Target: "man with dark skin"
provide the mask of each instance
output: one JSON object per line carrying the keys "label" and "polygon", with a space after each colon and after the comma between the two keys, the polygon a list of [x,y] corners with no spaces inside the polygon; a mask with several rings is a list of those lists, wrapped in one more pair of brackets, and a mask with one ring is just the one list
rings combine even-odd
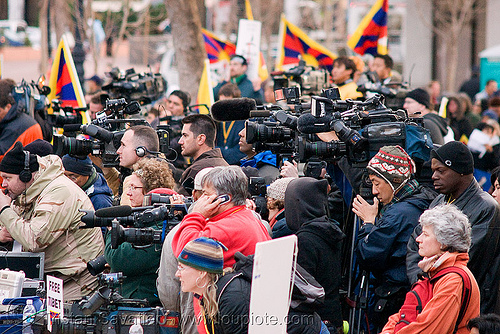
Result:
{"label": "man with dark skin", "polygon": [[[453,204],[468,216],[472,231],[472,245],[469,251],[469,259],[468,266],[479,284],[481,295],[481,314],[493,312],[497,302],[498,290],[498,276],[500,272],[500,206],[487,192],[483,191],[473,176],[474,163],[472,155],[466,145],[457,141],[452,141],[431,152],[432,179],[436,191],[440,193],[431,204],[429,209],[441,204]],[[410,283],[416,282],[419,271],[418,262],[422,259],[418,254],[418,245],[415,239],[422,232],[419,224],[415,229],[408,243],[408,249],[406,261],[407,273]]]}

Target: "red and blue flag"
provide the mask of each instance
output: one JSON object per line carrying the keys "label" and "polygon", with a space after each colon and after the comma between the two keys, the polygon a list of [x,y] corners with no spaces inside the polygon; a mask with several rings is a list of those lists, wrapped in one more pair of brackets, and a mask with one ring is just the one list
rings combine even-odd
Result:
{"label": "red and blue flag", "polygon": [[354,33],[349,39],[347,43],[350,48],[360,55],[369,54],[375,55],[378,54],[387,54],[388,50],[387,45],[387,31],[388,9],[388,0],[378,0],[372,7],[367,15],[363,19]]}
{"label": "red and blue flag", "polygon": [[280,55],[277,59],[276,68],[282,71],[286,65],[297,65],[300,59],[304,60],[306,64],[315,67],[323,68],[331,71],[333,67],[333,61],[337,56],[333,53],[312,39],[299,28],[291,23],[282,15],[280,29],[280,38],[281,42],[280,51]]}
{"label": "red and blue flag", "polygon": [[226,60],[229,62],[231,55],[234,55],[236,52],[236,46],[230,42],[224,41],[218,38],[212,33],[202,28],[203,40],[204,38],[205,47],[207,54],[210,63],[215,63],[222,60]]}

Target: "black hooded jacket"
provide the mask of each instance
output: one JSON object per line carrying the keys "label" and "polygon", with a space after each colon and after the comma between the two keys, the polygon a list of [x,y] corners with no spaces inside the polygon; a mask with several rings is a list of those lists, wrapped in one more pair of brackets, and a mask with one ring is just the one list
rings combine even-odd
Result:
{"label": "black hooded jacket", "polygon": [[445,143],[443,138],[447,135],[448,131],[447,124],[446,120],[442,117],[434,113],[429,113],[423,116],[424,122],[424,127],[430,131],[431,137],[434,144],[442,145]]}
{"label": "black hooded jacket", "polygon": [[298,254],[297,263],[310,273],[323,287],[325,291],[325,302],[317,311],[323,320],[328,320],[337,327],[342,326],[342,318],[339,293],[341,260],[341,250],[342,240],[345,236],[338,226],[337,222],[327,217],[327,189],[328,183],[325,179],[320,181],[307,177],[290,181],[285,193],[285,213],[287,225],[298,236]]}

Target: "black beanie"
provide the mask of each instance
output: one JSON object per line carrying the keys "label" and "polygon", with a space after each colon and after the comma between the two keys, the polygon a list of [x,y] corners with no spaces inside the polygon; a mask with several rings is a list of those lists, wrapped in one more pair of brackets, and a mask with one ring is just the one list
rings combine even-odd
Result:
{"label": "black beanie", "polygon": [[448,143],[447,143],[436,150],[432,150],[430,155],[431,159],[434,158],[438,160],[446,166],[451,169],[460,174],[466,175],[473,174],[474,168],[474,162],[473,157],[470,151],[466,145],[458,141],[453,141]]}
{"label": "black beanie", "polygon": [[407,98],[411,98],[421,104],[428,108],[430,107],[430,96],[427,91],[421,88],[417,88],[409,92],[406,96]]}
{"label": "black beanie", "polygon": [[[11,150],[7,152],[0,163],[0,171],[2,172],[19,175],[24,169],[25,165],[25,154],[23,148],[22,142],[16,142],[14,146]],[[39,165],[35,154],[30,154],[29,163],[29,168],[30,172],[34,172],[39,169]]]}
{"label": "black beanie", "polygon": [[24,147],[24,150],[42,157],[48,155],[53,154],[53,147],[50,143],[46,141],[41,139],[37,139]]}
{"label": "black beanie", "polygon": [[84,159],[73,157],[66,154],[62,159],[63,165],[66,170],[73,173],[85,176],[90,176],[93,172],[93,167],[91,159],[88,156]]}

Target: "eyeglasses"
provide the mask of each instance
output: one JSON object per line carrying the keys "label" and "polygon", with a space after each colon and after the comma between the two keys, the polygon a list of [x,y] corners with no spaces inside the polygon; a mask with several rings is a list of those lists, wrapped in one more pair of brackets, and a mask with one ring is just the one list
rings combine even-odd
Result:
{"label": "eyeglasses", "polygon": [[186,269],[186,267],[184,266],[178,265],[177,269],[178,271],[182,271]]}
{"label": "eyeglasses", "polygon": [[131,191],[135,191],[135,189],[140,189],[144,188],[142,186],[138,186],[130,185],[130,187],[129,187]]}

